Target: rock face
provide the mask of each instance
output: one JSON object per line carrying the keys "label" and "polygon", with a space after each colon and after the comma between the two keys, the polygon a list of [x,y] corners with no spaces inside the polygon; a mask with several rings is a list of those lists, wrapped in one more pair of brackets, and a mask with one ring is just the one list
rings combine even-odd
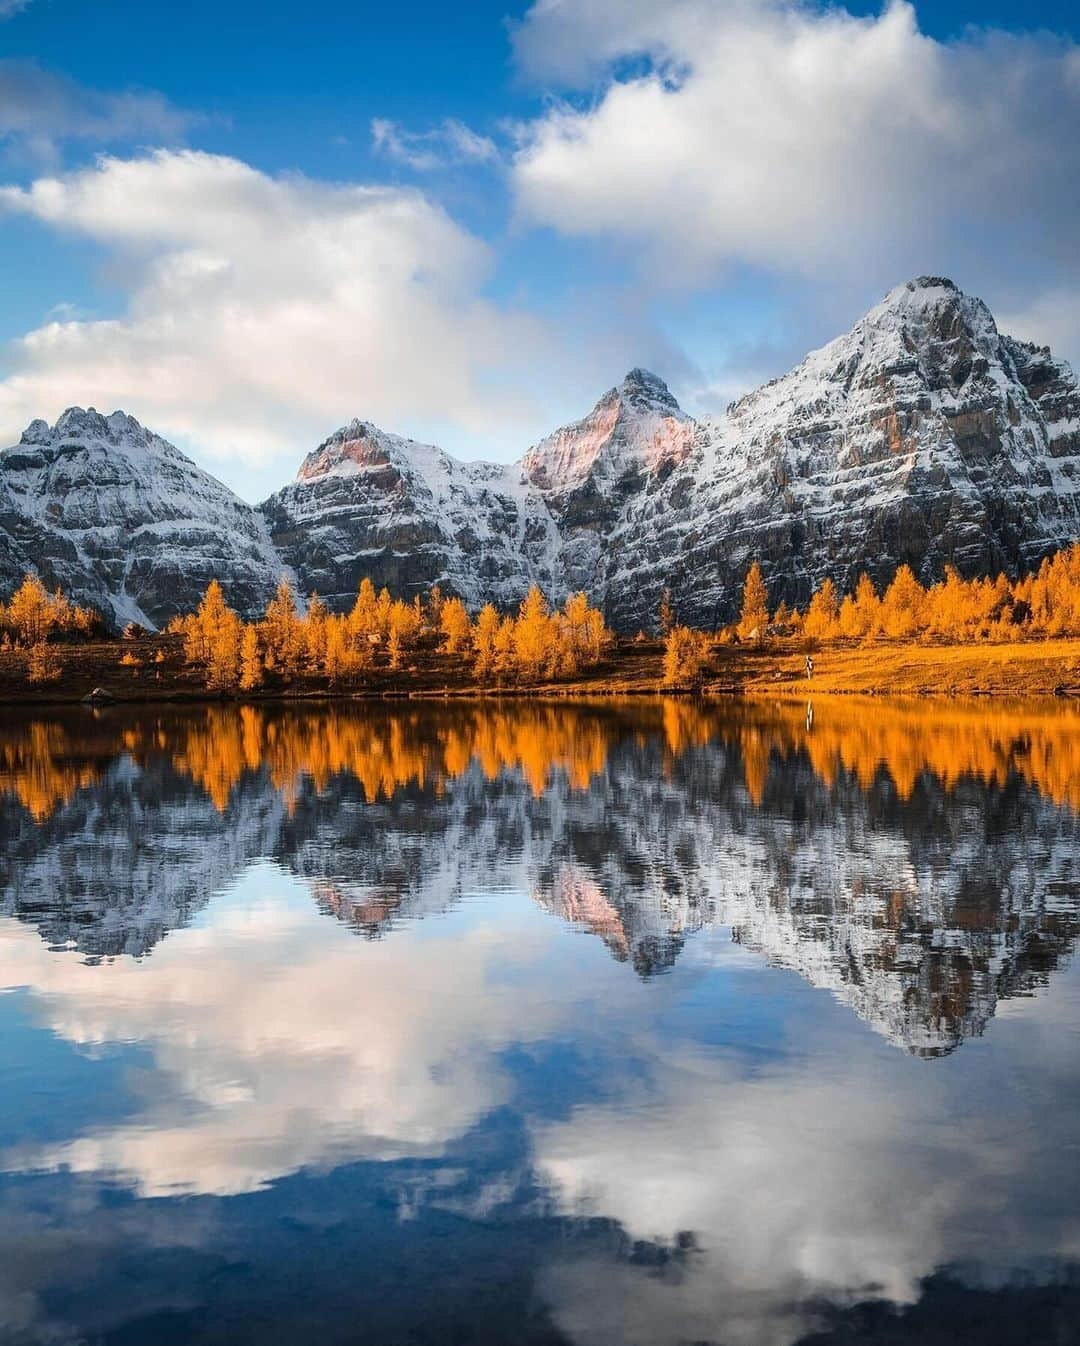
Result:
{"label": "rock face", "polygon": [[849,588],[862,568],[886,583],[902,562],[931,582],[951,563],[966,575],[1000,569],[1014,572],[1080,536],[1080,390],[1071,369],[1048,352],[999,335],[989,309],[945,279],[925,277],[897,288],[847,333],[780,378],[733,404],[720,416],[696,420],[682,411],[660,378],[639,369],[603,396],[589,415],[535,445],[512,467],[467,465],[359,422],[344,428],[305,461],[297,480],[264,505],[275,541],[306,586],[344,603],[364,574],[401,591],[439,581],[472,602],[513,603],[534,580],[556,600],[582,587],[624,631],[653,623],[662,588],[671,587],[680,618],[704,625],[734,615],[748,562],[761,560],[773,602],[803,603],[826,576]]}
{"label": "rock face", "polygon": [[117,627],[133,620],[154,628],[194,605],[212,577],[222,579],[230,602],[241,611],[261,611],[284,569],[270,542],[263,516],[198,467],[179,450],[120,411],[106,417],[95,411],[71,408],[51,427],[41,419],[31,423],[18,445],[0,454],[0,578],[6,589],[31,568],[75,600],[93,606]]}
{"label": "rock face", "polygon": [[630,626],[647,620],[666,581],[672,588],[680,617],[702,623],[732,614],[749,560],[760,559],[773,600],[801,604],[827,575],[846,588],[865,567],[878,582],[888,581],[899,564],[908,563],[925,582],[938,578],[948,563],[967,575],[1003,568],[1014,572],[1080,535],[1080,396],[1073,371],[1046,352],[999,335],[989,310],[944,279],[924,278],[897,288],[847,334],[811,355],[797,369],[731,405],[723,416],[703,422],[687,460],[663,482],[651,481],[629,506],[607,549],[606,600],[616,622]]}
{"label": "rock face", "polygon": [[489,600],[504,606],[519,601],[532,581],[550,591],[562,586],[558,568],[559,537],[550,512],[518,466],[461,463],[438,448],[389,434],[364,421],[353,421],[330,437],[304,460],[296,480],[262,505],[275,545],[297,574],[304,592],[317,591],[333,605],[350,605],[364,576],[405,596],[438,582],[476,605]]}
{"label": "rock face", "polygon": [[364,576],[406,597],[437,582],[475,607],[486,601],[510,607],[536,582],[555,601],[583,587],[618,629],[653,625],[661,592],[670,587],[679,619],[706,626],[734,615],[749,561],[761,561],[772,603],[802,604],[826,576],[848,589],[863,568],[882,584],[905,562],[927,583],[952,564],[965,576],[1001,569],[1014,573],[1080,536],[1080,388],[1071,369],[1047,351],[1000,335],[987,307],[942,278],[924,277],[896,288],[848,332],[718,416],[696,419],[683,412],[660,378],[636,368],[586,416],[530,448],[516,465],[461,463],[444,452],[353,420],[306,457],[295,480],[254,511],[173,448],[122,414],[69,411],[51,428],[38,420],[0,460],[0,587],[6,588],[29,566],[114,619],[156,625],[194,601],[214,574],[240,610],[260,609],[284,564],[302,588],[346,608]]}

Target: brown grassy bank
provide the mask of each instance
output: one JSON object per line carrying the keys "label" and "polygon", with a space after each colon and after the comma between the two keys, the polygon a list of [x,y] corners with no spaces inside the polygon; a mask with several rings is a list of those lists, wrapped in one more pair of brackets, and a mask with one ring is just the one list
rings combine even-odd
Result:
{"label": "brown grassy bank", "polygon": [[[655,694],[659,691],[699,691],[707,695],[886,694],[896,696],[1080,696],[1080,638],[1002,644],[926,645],[883,642],[860,646],[841,642],[814,647],[814,680],[805,679],[805,642],[776,641],[760,647],[716,645],[699,688],[663,688],[661,642],[620,642],[600,667],[567,681],[529,686],[477,684],[466,658],[450,659],[433,646],[412,651],[406,668],[373,668],[360,686],[333,688],[316,676],[288,686],[271,683],[243,700],[337,696],[354,697],[537,695],[560,697]],[[0,651],[0,703],[78,702],[99,686],[120,702],[153,702],[209,699],[200,671],[184,663],[182,640],[173,636],[152,636],[134,640],[55,646],[55,679],[42,684],[29,681],[29,655],[24,651]]]}

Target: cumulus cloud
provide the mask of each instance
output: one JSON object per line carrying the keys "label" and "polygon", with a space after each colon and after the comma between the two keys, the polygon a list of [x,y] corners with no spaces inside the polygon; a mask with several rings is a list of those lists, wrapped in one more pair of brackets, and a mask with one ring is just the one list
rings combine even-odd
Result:
{"label": "cumulus cloud", "polygon": [[376,150],[418,171],[428,171],[454,164],[472,164],[490,162],[499,156],[494,142],[457,120],[447,119],[439,127],[423,132],[410,132],[396,122],[386,119],[373,119],[371,126],[373,144]]}
{"label": "cumulus cloud", "polygon": [[58,141],[77,140],[100,146],[136,140],[170,143],[178,140],[197,119],[193,114],[174,107],[161,94],[151,91],[103,92],[87,88],[66,77],[44,69],[34,62],[6,59],[0,61],[0,139],[17,142],[42,159],[54,157]]}
{"label": "cumulus cloud", "polygon": [[558,101],[522,130],[512,173],[521,216],[571,235],[614,237],[644,247],[665,276],[677,271],[696,279],[736,264],[810,278],[876,266],[882,288],[944,259],[963,258],[971,276],[980,264],[1011,257],[1010,271],[1022,275],[1037,254],[1038,266],[1079,267],[1080,247],[1074,224],[1080,197],[1080,51],[1053,37],[978,33],[944,44],[921,33],[913,7],[899,0],[874,17],[762,0],[684,0],[667,6],[640,0],[616,6],[601,0],[539,0],[515,35],[518,58],[526,71],[573,87],[605,70],[603,85],[590,101]]}
{"label": "cumulus cloud", "polygon": [[160,150],[133,158],[102,157],[92,168],[0,189],[0,209],[102,244],[128,293],[125,313],[104,321],[52,321],[9,345],[0,393],[0,426],[6,442],[32,417],[54,414],[70,403],[126,408],[165,434],[192,440],[211,453],[257,461],[284,450],[291,456],[349,416],[360,414],[394,425],[430,416],[489,431],[513,421],[521,407],[525,368],[543,342],[539,323],[477,298],[490,262],[487,248],[418,191],[268,176],[235,159],[197,152]]}

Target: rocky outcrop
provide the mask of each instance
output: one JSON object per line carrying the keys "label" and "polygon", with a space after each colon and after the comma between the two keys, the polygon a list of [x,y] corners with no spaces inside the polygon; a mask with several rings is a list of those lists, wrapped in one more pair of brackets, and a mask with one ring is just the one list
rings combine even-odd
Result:
{"label": "rocky outcrop", "polygon": [[37,571],[50,586],[59,585],[69,597],[94,607],[115,627],[134,620],[151,628],[162,625],[178,612],[190,611],[214,576],[223,582],[230,602],[242,612],[261,611],[280,577],[283,563],[271,545],[263,517],[180,451],[120,411],[105,417],[92,409],[69,408],[52,426],[35,420],[23,434],[19,444],[0,455],[0,582],[14,583],[27,570]]}

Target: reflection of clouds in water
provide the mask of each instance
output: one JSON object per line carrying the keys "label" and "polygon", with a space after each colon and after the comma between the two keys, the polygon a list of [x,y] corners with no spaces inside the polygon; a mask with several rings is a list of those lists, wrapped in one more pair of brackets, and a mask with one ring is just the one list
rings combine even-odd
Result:
{"label": "reflection of clouds in water", "polygon": [[656,1266],[641,1266],[623,1257],[554,1260],[542,1276],[541,1291],[563,1329],[581,1346],[721,1340],[738,1346],[783,1346],[815,1327],[814,1301],[836,1304],[877,1297],[904,1304],[920,1297],[920,1280],[946,1263],[1010,1270],[1080,1257],[1080,1174],[1064,1160],[1075,1148],[1075,1104],[1080,1098],[1080,1065],[1076,1033],[1059,1030],[1080,1020],[1080,979],[1073,971],[1059,994],[1026,1004],[1016,1040],[1003,1028],[1000,1051],[985,1047],[943,1065],[900,1060],[861,1038],[826,1044],[811,1022],[799,1054],[748,1072],[731,1054],[655,1041],[647,1083],[632,1076],[617,1099],[577,1108],[568,1119],[535,1128],[535,1162],[564,1212],[614,1219],[628,1238],[671,1250]]}
{"label": "reflection of clouds in water", "polygon": [[[1080,1257],[1079,1177],[1061,1166],[1073,1142],[1072,1101],[1080,1092],[1076,1031],[1080,975],[1064,970],[1048,992],[1004,1017],[992,1039],[944,1062],[929,1063],[892,1053],[830,1003],[716,934],[705,933],[677,974],[646,985],[624,975],[594,940],[583,940],[510,893],[474,900],[459,914],[400,926],[385,941],[361,942],[316,911],[306,891],[269,865],[206,910],[199,925],[171,934],[141,963],[126,958],[91,966],[46,949],[33,931],[15,921],[0,922],[0,987],[27,986],[36,1017],[66,1040],[88,1047],[136,1042],[151,1052],[158,1072],[151,1101],[124,1125],[92,1129],[65,1144],[5,1156],[17,1170],[60,1167],[129,1184],[142,1195],[248,1193],[287,1173],[346,1162],[437,1156],[500,1105],[522,1108],[505,1051],[550,1040],[572,1044],[597,1068],[592,1103],[577,1084],[561,1121],[525,1112],[532,1152],[470,1180],[458,1155],[442,1169],[386,1175],[401,1190],[400,1218],[436,1205],[476,1219],[522,1215],[521,1161],[534,1163],[556,1212],[599,1216],[653,1249],[631,1263],[590,1240],[573,1260],[550,1257],[538,1282],[560,1325],[579,1346],[721,1340],[733,1346],[785,1346],[814,1325],[814,1297],[841,1304],[859,1296],[917,1297],[919,1278],[950,1259],[1015,1265],[1047,1256]],[[736,1013],[775,1015],[759,1033],[782,1051],[766,1058],[686,1041],[697,1030],[729,1040]],[[13,1309],[30,1322],[36,1303],[25,1286],[71,1279],[51,1262],[41,1274],[11,1285]],[[568,912],[580,920],[597,913],[576,901]],[[234,900],[257,890],[269,894],[257,903]]]}
{"label": "reflection of clouds in water", "polygon": [[[12,920],[0,923],[0,987],[29,986],[39,1018],[61,1037],[84,1046],[136,1042],[148,1047],[162,1076],[160,1093],[138,1117],[42,1151],[6,1156],[9,1168],[52,1168],[116,1176],[147,1196],[193,1192],[227,1194],[250,1190],[302,1166],[435,1153],[508,1097],[509,1081],[497,1058],[504,1047],[544,1036],[563,1013],[552,981],[534,970],[552,933],[539,920],[523,939],[520,919],[504,911],[497,924],[480,922],[441,938],[398,931],[394,940],[363,945],[313,910],[266,903],[255,912],[215,911],[205,926],[172,933],[144,963],[121,959],[93,967],[46,949],[35,933]],[[513,979],[513,995],[493,993],[492,978]],[[262,868],[255,874],[280,884],[277,872]]]}

